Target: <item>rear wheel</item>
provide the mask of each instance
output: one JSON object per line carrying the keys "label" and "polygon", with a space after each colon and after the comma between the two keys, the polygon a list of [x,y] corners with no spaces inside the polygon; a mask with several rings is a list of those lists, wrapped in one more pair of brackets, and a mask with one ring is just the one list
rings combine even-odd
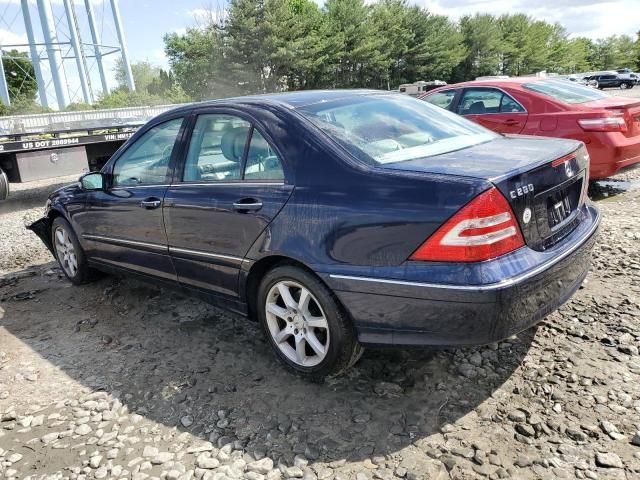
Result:
{"label": "rear wheel", "polygon": [[53,222],[51,232],[53,245],[56,258],[65,275],[73,284],[78,285],[86,283],[92,280],[95,276],[95,271],[88,266],[85,254],[71,226],[65,219],[58,217]]}
{"label": "rear wheel", "polygon": [[1,169],[0,170],[0,201],[6,200],[8,198],[9,192],[9,184],[8,179],[5,172]]}
{"label": "rear wheel", "polygon": [[266,274],[260,285],[258,293],[258,316],[267,337],[278,357],[290,370],[299,375],[315,381],[320,381],[326,377],[339,374],[354,364],[361,356],[363,349],[357,341],[352,323],[331,291],[318,279],[313,275],[300,268],[292,266],[281,266],[274,269]]}

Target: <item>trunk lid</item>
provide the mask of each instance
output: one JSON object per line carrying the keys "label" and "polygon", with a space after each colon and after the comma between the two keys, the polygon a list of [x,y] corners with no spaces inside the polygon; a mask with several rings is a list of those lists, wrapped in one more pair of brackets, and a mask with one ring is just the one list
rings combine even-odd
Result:
{"label": "trunk lid", "polygon": [[571,232],[578,224],[578,209],[585,201],[588,172],[588,157],[578,141],[510,135],[489,142],[446,154],[389,164],[382,166],[389,169],[471,177],[492,182],[508,200],[518,221],[527,245],[535,250],[543,250],[555,244]]}

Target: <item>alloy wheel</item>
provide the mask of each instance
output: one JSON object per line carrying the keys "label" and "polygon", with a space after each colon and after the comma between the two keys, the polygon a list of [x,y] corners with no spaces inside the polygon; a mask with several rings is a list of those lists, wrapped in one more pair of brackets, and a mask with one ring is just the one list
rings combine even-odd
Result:
{"label": "alloy wheel", "polygon": [[71,277],[75,277],[78,271],[78,262],[75,247],[68,233],[64,228],[59,226],[55,231],[55,247],[58,258],[62,267],[67,275]]}
{"label": "alloy wheel", "polygon": [[321,363],[328,353],[330,338],[329,326],[326,317],[320,304],[313,294],[301,284],[290,280],[283,280],[274,284],[267,295],[265,308],[267,324],[272,339],[282,354],[291,361],[300,366],[307,367],[312,367]]}

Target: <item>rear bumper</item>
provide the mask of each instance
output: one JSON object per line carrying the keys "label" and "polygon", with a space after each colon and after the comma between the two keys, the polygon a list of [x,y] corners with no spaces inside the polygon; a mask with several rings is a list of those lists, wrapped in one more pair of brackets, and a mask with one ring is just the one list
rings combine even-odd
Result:
{"label": "rear bumper", "polygon": [[[360,342],[367,344],[433,345],[462,345],[485,344],[503,339],[530,327],[568,300],[580,286],[588,272],[592,248],[595,244],[600,215],[594,206],[583,207],[581,224],[566,239],[544,253],[525,248],[491,261],[462,268],[452,267],[454,272],[449,278],[459,282],[433,283],[428,276],[417,282],[414,274],[408,275],[409,280],[396,277],[389,278],[333,273],[324,276],[354,320]],[[475,283],[477,278],[491,277],[496,268],[508,273],[497,281],[495,276],[489,283]],[[533,259],[545,259],[534,266]]]}
{"label": "rear bumper", "polygon": [[626,137],[621,133],[603,133],[586,145],[591,159],[590,170],[590,179],[597,179],[606,178],[614,175],[624,168],[640,163],[640,134],[633,137]]}

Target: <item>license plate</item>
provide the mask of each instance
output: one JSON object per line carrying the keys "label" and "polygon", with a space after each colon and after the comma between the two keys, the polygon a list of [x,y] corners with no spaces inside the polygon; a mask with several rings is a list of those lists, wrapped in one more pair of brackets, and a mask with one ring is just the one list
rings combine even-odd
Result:
{"label": "license plate", "polygon": [[570,197],[566,191],[559,191],[549,196],[547,200],[547,208],[549,227],[552,228],[564,222],[572,213],[573,209]]}

